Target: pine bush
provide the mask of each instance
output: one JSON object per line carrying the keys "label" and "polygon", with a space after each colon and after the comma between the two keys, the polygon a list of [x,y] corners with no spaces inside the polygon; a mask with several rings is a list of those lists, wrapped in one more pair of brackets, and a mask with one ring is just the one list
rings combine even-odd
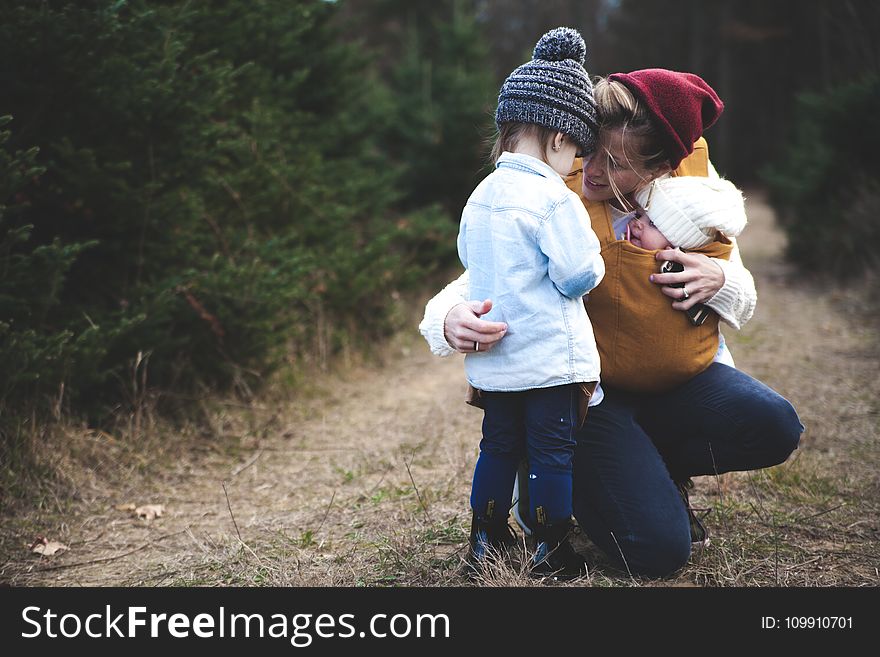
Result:
{"label": "pine bush", "polygon": [[[392,331],[394,298],[423,284],[427,273],[453,261],[455,225],[436,194],[412,198],[400,162],[389,150],[386,137],[406,98],[395,98],[365,50],[340,38],[336,4],[313,0],[224,0],[210,3],[89,0],[47,2],[6,4],[0,31],[0,114],[6,115],[0,163],[3,172],[0,225],[0,412],[5,416],[64,407],[98,422],[134,402],[133,385],[175,394],[207,388],[251,393],[279,365],[313,349],[318,335],[327,354],[351,342],[354,333],[368,339]],[[411,154],[429,146],[413,143]]]}
{"label": "pine bush", "polygon": [[880,255],[875,247],[880,239],[880,219],[876,209],[880,206],[880,124],[875,118],[880,115],[880,78],[872,75],[860,81],[848,83],[823,94],[805,94],[799,97],[795,119],[795,135],[782,161],[764,170],[763,176],[770,188],[772,198],[788,237],[788,257],[806,272],[822,273],[845,279],[880,270]]}

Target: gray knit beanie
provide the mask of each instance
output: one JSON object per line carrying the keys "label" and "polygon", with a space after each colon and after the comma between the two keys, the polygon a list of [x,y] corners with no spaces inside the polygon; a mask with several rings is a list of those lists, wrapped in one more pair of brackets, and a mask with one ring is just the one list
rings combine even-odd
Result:
{"label": "gray knit beanie", "polygon": [[539,125],[569,135],[587,154],[595,149],[597,133],[597,113],[592,84],[583,66],[587,48],[579,32],[571,28],[560,27],[546,33],[537,43],[531,60],[514,70],[502,85],[496,115],[496,123],[500,129],[502,123],[513,122]]}

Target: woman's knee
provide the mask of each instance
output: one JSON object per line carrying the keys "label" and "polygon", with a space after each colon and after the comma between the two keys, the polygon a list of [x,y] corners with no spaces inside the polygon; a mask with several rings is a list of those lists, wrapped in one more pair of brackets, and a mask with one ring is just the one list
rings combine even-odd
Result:
{"label": "woman's knee", "polygon": [[691,553],[691,545],[689,532],[672,531],[667,529],[658,531],[650,535],[643,535],[630,542],[624,541],[621,547],[619,556],[625,561],[624,566],[631,575],[640,577],[657,578],[669,576],[681,569],[688,563]]}
{"label": "woman's knee", "polygon": [[768,467],[782,463],[798,448],[804,428],[793,405],[786,399],[777,393],[765,400],[761,408],[754,416],[760,428],[757,438],[766,457]]}
{"label": "woman's knee", "polygon": [[595,515],[584,509],[578,504],[579,500],[575,497],[575,514],[580,525],[590,539],[605,552],[609,559],[617,566],[633,576],[656,578],[668,576],[679,570],[688,563],[691,553],[690,532],[685,520],[667,518],[664,522],[653,523],[649,521],[640,523],[636,532],[623,534],[611,531],[602,523],[597,523]]}

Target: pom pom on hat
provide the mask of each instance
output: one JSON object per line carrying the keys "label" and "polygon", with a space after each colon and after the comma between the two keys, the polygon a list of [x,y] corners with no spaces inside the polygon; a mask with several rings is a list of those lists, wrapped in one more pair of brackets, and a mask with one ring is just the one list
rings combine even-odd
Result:
{"label": "pom pom on hat", "polygon": [[616,73],[609,76],[609,80],[620,82],[647,108],[664,139],[664,149],[670,160],[673,170],[693,151],[693,144],[721,115],[724,105],[714,90],[699,75],[662,69],[645,69],[627,73]]}
{"label": "pom pom on hat", "polygon": [[546,33],[536,44],[532,60],[520,66],[509,75],[500,90],[495,122],[500,127],[503,123],[512,122],[538,125],[568,135],[587,153],[595,150],[598,128],[597,112],[592,83],[583,65],[586,56],[587,48],[582,36],[572,28],[560,27]]}
{"label": "pom pom on hat", "polygon": [[636,192],[635,199],[644,208],[648,217],[673,246],[684,248],[698,248],[717,240],[717,231],[729,238],[738,237],[747,223],[742,192],[729,181],[718,178],[684,176],[660,178]]}
{"label": "pom pom on hat", "polygon": [[571,59],[583,65],[586,59],[587,49],[585,42],[581,35],[574,28],[560,27],[552,30],[543,35],[536,45],[533,54],[533,59],[538,59],[550,61],[562,61],[566,59]]}

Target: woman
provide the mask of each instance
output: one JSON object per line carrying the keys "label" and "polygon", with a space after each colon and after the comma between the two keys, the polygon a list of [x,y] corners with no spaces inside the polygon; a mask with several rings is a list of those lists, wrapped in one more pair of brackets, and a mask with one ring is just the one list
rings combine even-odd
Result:
{"label": "woman", "polygon": [[[765,385],[732,367],[733,362],[722,340],[714,363],[685,383],[662,393],[634,393],[602,385],[592,399],[588,419],[578,434],[573,470],[573,512],[584,533],[614,561],[633,575],[656,577],[670,574],[687,563],[692,541],[706,538],[687,504],[687,486],[693,476],[769,467],[785,461],[798,444],[803,427],[790,403]],[[724,107],[713,90],[697,75],[650,68],[599,80],[594,88],[601,124],[599,148],[565,181],[580,194],[604,247],[621,238],[636,191],[665,174],[714,175],[701,135],[718,117]],[[753,282],[735,246],[728,262],[670,249],[657,253],[657,259],[679,262],[685,267],[681,273],[654,274],[651,279],[680,311],[702,302],[717,312],[722,320],[737,329],[752,316],[756,298]],[[491,309],[491,300],[466,300],[467,272],[428,302],[420,329],[435,355],[491,350],[503,337],[507,325],[479,319]],[[606,278],[612,276],[617,263],[606,260]]]}

